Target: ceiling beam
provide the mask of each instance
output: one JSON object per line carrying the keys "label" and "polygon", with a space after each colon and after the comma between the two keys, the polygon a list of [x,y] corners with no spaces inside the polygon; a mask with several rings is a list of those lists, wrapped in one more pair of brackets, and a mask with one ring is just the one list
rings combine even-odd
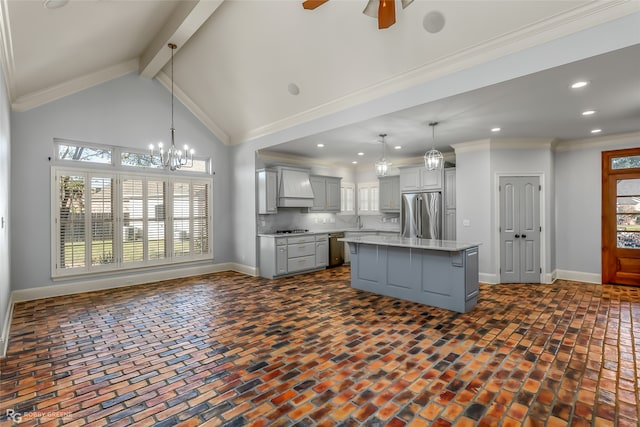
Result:
{"label": "ceiling beam", "polygon": [[224,0],[199,0],[197,1],[188,1],[180,2],[167,22],[145,50],[140,57],[140,65],[139,72],[141,76],[149,78],[154,78],[158,73],[169,61],[171,57],[171,50],[166,48],[169,42],[176,44],[178,51],[217,9]]}

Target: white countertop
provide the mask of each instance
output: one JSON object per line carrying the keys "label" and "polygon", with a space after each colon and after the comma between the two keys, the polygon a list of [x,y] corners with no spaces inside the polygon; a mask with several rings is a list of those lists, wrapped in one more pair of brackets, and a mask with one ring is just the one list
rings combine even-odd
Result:
{"label": "white countertop", "polygon": [[257,236],[260,237],[289,237],[307,235],[326,234],[342,232],[371,233],[392,233],[399,234],[399,230],[388,230],[380,229],[360,228],[362,229],[354,228],[343,228],[345,229],[325,230],[310,230],[306,232],[294,233],[276,233],[272,232],[258,233]]}
{"label": "white countertop", "polygon": [[406,238],[397,236],[369,235],[364,235],[338,239],[349,243],[357,243],[387,246],[402,247],[446,251],[456,252],[479,246],[479,243],[469,243],[456,241],[413,238]]}

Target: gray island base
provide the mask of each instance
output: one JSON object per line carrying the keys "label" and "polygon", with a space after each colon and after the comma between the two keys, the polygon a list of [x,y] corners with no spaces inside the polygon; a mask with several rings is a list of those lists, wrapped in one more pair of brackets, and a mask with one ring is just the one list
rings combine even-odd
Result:
{"label": "gray island base", "polygon": [[351,258],[351,284],[353,288],[459,312],[465,313],[472,309],[477,303],[479,291],[478,266],[478,244],[465,243],[454,241],[407,238],[393,236],[362,236],[338,239],[349,243]]}

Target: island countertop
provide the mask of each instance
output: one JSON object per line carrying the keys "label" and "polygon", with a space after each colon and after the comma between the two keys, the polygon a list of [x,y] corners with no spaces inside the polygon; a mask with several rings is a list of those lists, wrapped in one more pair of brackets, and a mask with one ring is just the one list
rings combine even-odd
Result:
{"label": "island countertop", "polygon": [[369,235],[358,236],[341,238],[337,240],[349,243],[358,243],[385,246],[390,246],[434,250],[456,252],[479,246],[479,243],[469,243],[457,241],[414,238],[408,238],[397,236]]}

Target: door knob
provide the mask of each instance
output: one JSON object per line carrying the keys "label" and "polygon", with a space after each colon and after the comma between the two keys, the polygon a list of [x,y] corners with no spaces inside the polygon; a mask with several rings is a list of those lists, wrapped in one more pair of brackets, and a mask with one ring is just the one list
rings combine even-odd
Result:
{"label": "door knob", "polygon": [[520,235],[519,234],[515,234],[515,238],[520,238]]}

